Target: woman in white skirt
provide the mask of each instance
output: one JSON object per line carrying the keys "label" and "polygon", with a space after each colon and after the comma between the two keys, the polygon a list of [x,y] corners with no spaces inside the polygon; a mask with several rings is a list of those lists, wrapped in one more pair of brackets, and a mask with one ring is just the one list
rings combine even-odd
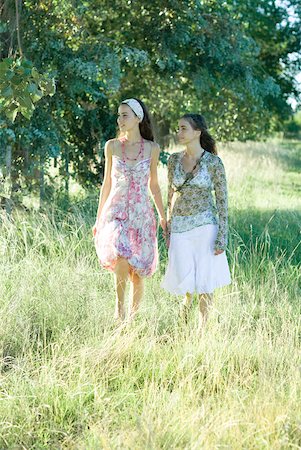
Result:
{"label": "woman in white skirt", "polygon": [[[230,284],[230,275],[228,263],[225,251],[227,243],[227,187],[224,167],[222,161],[217,155],[215,141],[209,133],[204,117],[198,114],[186,114],[180,119],[178,135],[179,143],[185,146],[185,150],[171,155],[168,162],[168,195],[169,253],[167,269],[161,286],[171,293],[184,296],[182,307],[183,316],[187,319],[187,313],[191,304],[193,293],[198,294],[200,310],[200,328],[202,328],[207,318],[209,305],[212,301],[214,289]],[[215,202],[212,193],[213,189],[215,193]]]}

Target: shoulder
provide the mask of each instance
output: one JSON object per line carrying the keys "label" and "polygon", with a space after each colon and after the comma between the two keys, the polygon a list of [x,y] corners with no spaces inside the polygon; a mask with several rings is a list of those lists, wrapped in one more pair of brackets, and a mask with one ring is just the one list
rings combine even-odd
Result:
{"label": "shoulder", "polygon": [[151,160],[152,167],[156,167],[157,166],[160,154],[160,149],[159,145],[155,142],[153,141],[145,140],[148,150],[147,150],[145,155],[149,155],[149,156]]}
{"label": "shoulder", "polygon": [[205,153],[206,157],[209,162],[213,162],[213,163],[221,159],[220,158],[218,155],[217,155],[207,151]]}
{"label": "shoulder", "polygon": [[223,163],[221,158],[218,155],[210,153],[211,152],[206,152],[206,159],[209,164],[212,168],[218,168],[223,167]]}
{"label": "shoulder", "polygon": [[173,153],[169,156],[168,161],[168,166],[171,167],[176,163],[182,154],[184,152],[175,152],[177,153]]}
{"label": "shoulder", "polygon": [[154,148],[159,147],[160,146],[156,143],[158,142],[153,141],[143,138],[144,145],[145,144],[151,146],[149,147],[153,149]]}
{"label": "shoulder", "polygon": [[160,151],[160,147],[159,144],[154,141],[150,141],[146,140],[146,142],[150,145],[151,153],[152,156],[159,156],[161,149]]}
{"label": "shoulder", "polygon": [[114,150],[118,144],[118,142],[119,142],[117,138],[113,138],[115,139],[111,139],[107,141],[106,141],[104,149],[106,157],[107,156],[112,156],[114,152]]}

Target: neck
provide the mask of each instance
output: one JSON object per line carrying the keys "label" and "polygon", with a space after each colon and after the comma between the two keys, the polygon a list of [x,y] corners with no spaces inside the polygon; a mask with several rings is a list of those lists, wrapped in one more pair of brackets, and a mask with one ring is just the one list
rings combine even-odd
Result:
{"label": "neck", "polygon": [[199,158],[203,152],[204,150],[201,146],[199,141],[192,141],[187,144],[186,145],[185,154],[186,152],[187,156],[195,158]]}
{"label": "neck", "polygon": [[140,142],[142,138],[139,128],[138,129],[128,130],[125,134],[125,138],[130,144],[133,143]]}

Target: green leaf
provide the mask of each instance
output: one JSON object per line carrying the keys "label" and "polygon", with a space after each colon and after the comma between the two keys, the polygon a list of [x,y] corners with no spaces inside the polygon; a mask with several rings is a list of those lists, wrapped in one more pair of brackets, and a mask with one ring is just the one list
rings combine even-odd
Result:
{"label": "green leaf", "polygon": [[41,76],[37,70],[36,68],[33,68],[31,72],[33,79],[38,82],[40,81]]}
{"label": "green leaf", "polygon": [[36,92],[37,88],[37,85],[34,83],[29,83],[27,87],[27,89],[28,93],[32,94]]}
{"label": "green leaf", "polygon": [[7,60],[4,60],[0,62],[0,77],[4,76],[4,75],[7,71],[9,68],[9,64]]}
{"label": "green leaf", "polygon": [[41,89],[45,91],[47,95],[53,96],[55,94],[56,86],[55,88],[55,83],[53,79],[45,79],[47,80],[42,80],[39,84],[41,88]]}
{"label": "green leaf", "polygon": [[35,102],[39,101],[43,96],[43,95],[42,91],[38,89],[38,86],[34,83],[30,83],[27,88],[27,92],[30,94],[31,98],[32,101]]}
{"label": "green leaf", "polygon": [[11,79],[11,83],[17,86],[21,84],[23,81],[23,77],[19,75],[15,74]]}
{"label": "green leaf", "polygon": [[32,71],[30,68],[25,68],[24,71],[24,75],[26,75],[28,77],[31,75]]}
{"label": "green leaf", "polygon": [[23,96],[18,98],[19,103],[22,108],[27,109],[31,111],[34,110],[34,106],[31,99],[29,95],[23,95]]}
{"label": "green leaf", "polygon": [[34,109],[32,110],[30,110],[26,108],[20,108],[20,111],[23,116],[27,119],[30,120],[33,114]]}
{"label": "green leaf", "polygon": [[10,67],[12,65],[14,61],[13,58],[7,58],[3,61],[6,62]]}
{"label": "green leaf", "polygon": [[2,90],[2,96],[6,98],[8,98],[13,97],[14,93],[13,88],[12,90],[11,86],[7,86],[6,88]]}
{"label": "green leaf", "polygon": [[26,59],[23,59],[21,63],[21,67],[22,65],[25,69],[29,69],[31,70],[33,69],[33,65],[32,62]]}
{"label": "green leaf", "polygon": [[31,94],[31,100],[35,103],[39,101],[43,96],[43,95],[42,91],[38,90],[35,94]]}
{"label": "green leaf", "polygon": [[6,117],[13,122],[14,122],[18,112],[18,106],[16,105],[11,105],[10,107],[6,108],[4,112],[5,112]]}
{"label": "green leaf", "polygon": [[14,76],[14,71],[12,69],[8,69],[5,74],[5,79],[7,80],[11,80]]}

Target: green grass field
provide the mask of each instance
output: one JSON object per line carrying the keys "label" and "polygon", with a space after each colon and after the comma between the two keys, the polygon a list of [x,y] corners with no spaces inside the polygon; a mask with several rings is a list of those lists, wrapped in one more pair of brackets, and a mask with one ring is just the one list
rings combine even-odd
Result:
{"label": "green grass field", "polygon": [[[301,250],[300,238],[301,216],[301,142],[270,141],[265,143],[226,144],[220,151],[228,174],[230,209],[230,240],[228,253],[233,281],[232,285],[217,292],[205,333],[201,338],[197,333],[197,303],[193,307],[188,325],[182,324],[178,316],[180,299],[167,294],[159,288],[166,261],[166,249],[160,240],[161,261],[158,273],[146,282],[146,294],[137,321],[121,331],[115,328],[112,319],[114,304],[113,280],[111,274],[100,270],[91,238],[91,229],[97,205],[96,195],[76,203],[67,214],[54,209],[47,213],[15,214],[10,223],[2,214],[0,226],[0,295],[1,306],[0,343],[0,449],[7,449],[211,449],[301,449],[301,305],[300,272]],[[165,169],[160,169],[162,184],[166,178]]]}

